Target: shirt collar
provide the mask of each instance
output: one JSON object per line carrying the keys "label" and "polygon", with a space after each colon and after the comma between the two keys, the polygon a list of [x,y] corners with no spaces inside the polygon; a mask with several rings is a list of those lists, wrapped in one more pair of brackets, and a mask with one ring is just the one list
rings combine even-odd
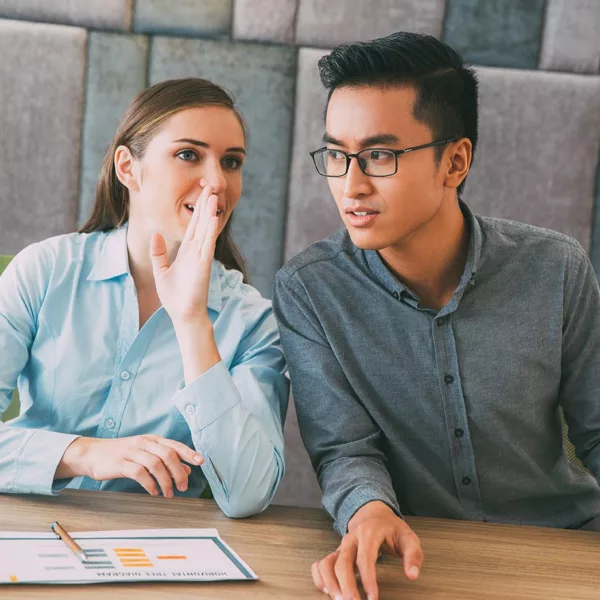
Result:
{"label": "shirt collar", "polygon": [[[463,201],[459,199],[459,206],[465,218],[466,225],[469,231],[469,246],[467,258],[464,271],[454,296],[459,300],[463,293],[468,283],[475,286],[475,278],[481,255],[482,247],[482,234],[480,224],[469,206]],[[407,294],[412,297],[411,291],[391,273],[376,250],[365,250],[367,262],[374,273],[383,284],[395,295]]]}
{"label": "shirt collar", "polygon": [[125,274],[129,274],[129,268],[126,238],[127,228],[127,223],[121,227],[110,231],[105,238],[99,256],[87,278],[88,281],[105,281]]}
{"label": "shirt collar", "polygon": [[[98,258],[86,280],[90,281],[106,281],[124,275],[130,275],[127,247],[127,223],[120,228],[110,231],[106,236]],[[209,309],[221,312],[223,304],[221,284],[221,265],[217,260],[213,260],[211,267],[207,305]]]}

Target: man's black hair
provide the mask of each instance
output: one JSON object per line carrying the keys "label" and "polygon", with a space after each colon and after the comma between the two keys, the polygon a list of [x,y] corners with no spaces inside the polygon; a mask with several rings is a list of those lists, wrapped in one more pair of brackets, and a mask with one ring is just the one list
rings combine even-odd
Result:
{"label": "man's black hair", "polygon": [[[478,81],[473,69],[465,65],[459,53],[446,44],[429,35],[406,32],[398,32],[385,37],[366,42],[345,43],[337,47],[328,55],[319,60],[319,70],[322,83],[329,90],[328,101],[335,89],[342,87],[381,86],[383,87],[413,86],[417,94],[413,113],[415,118],[431,128],[434,141],[450,138],[469,138],[472,144],[474,158],[478,135]],[[436,150],[439,161],[445,148],[440,146]],[[460,195],[465,185],[464,180],[457,190]]]}

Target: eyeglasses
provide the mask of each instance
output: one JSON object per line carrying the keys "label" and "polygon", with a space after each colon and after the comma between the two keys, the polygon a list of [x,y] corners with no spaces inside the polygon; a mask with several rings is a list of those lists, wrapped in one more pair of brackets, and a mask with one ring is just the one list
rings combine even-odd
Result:
{"label": "eyeglasses", "polygon": [[369,148],[356,153],[347,153],[343,151],[324,147],[310,153],[316,168],[319,174],[326,177],[342,177],[347,174],[351,158],[356,158],[360,168],[365,175],[373,177],[386,177],[396,174],[398,165],[398,156],[425,148],[443,145],[456,141],[456,137],[446,139],[400,150],[381,148]]}

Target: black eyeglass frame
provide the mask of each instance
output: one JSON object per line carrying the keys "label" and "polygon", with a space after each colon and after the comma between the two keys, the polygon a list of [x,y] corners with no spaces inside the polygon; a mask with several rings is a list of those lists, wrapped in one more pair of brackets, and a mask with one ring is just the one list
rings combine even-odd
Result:
{"label": "black eyeglass frame", "polygon": [[[404,154],[422,149],[443,145],[457,141],[458,138],[454,137],[421,145],[398,150],[377,147],[364,149],[357,153],[347,153],[341,150],[334,150],[345,155],[346,159],[346,167],[344,173],[337,175],[330,175],[322,173],[319,169],[316,162],[315,156],[331,149],[332,148],[323,147],[317,150],[309,152],[310,156],[312,157],[315,168],[321,176],[334,178],[343,177],[348,173],[351,158],[356,158],[359,167],[364,174],[370,177],[387,177],[395,175],[398,169],[398,157]],[[384,151],[392,153],[395,157],[395,168],[393,172],[385,175],[374,175],[366,173],[358,156],[365,152],[371,152],[373,151]]]}

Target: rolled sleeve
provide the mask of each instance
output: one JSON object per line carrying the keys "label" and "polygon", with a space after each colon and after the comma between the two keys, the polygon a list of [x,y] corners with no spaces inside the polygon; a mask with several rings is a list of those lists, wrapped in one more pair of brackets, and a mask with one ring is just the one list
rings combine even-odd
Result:
{"label": "rolled sleeve", "polygon": [[197,434],[239,403],[241,398],[234,381],[224,363],[220,361],[188,385],[180,384],[180,388],[175,401],[178,408],[188,425],[192,434]]}
{"label": "rolled sleeve", "polygon": [[54,495],[66,486],[70,480],[60,480],[54,481],[55,472],[66,450],[79,435],[57,433],[44,430],[19,430],[15,429],[16,435],[26,438],[21,442],[15,462],[15,472],[14,481],[8,490],[14,493],[24,493],[50,495]]}

